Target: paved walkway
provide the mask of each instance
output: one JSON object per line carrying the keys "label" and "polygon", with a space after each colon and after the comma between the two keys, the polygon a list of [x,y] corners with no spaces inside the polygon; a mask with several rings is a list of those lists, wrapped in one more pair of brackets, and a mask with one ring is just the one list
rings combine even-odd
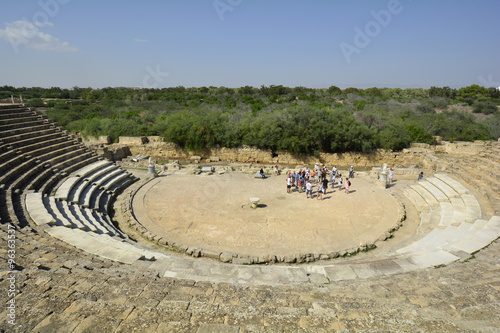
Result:
{"label": "paved walkway", "polygon": [[[5,306],[0,312],[0,332],[203,332],[373,332],[497,332],[500,325],[500,242],[495,242],[466,263],[456,262],[438,269],[428,269],[386,277],[378,277],[353,281],[347,280],[325,285],[312,284],[260,286],[207,282],[161,277],[154,272],[140,267],[119,264],[78,251],[48,236],[19,231],[16,235],[19,243],[17,254],[19,269],[13,273],[4,270],[0,271],[0,282],[6,286],[11,276],[15,276],[17,288],[15,300],[15,325],[9,325]],[[8,293],[2,293],[0,300],[6,305]],[[6,233],[2,233],[1,241],[6,243]]]}

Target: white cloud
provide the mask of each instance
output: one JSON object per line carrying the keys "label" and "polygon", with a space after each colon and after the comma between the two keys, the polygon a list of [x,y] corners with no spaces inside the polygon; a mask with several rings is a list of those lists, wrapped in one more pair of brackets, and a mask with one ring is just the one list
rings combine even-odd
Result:
{"label": "white cloud", "polygon": [[[0,38],[10,43],[14,49],[15,53],[19,51],[18,47],[21,45],[25,47],[39,50],[43,50],[63,52],[71,52],[78,51],[78,48],[72,46],[67,42],[61,42],[58,38],[43,32],[33,23],[23,20],[19,20],[12,23],[6,23],[6,29],[0,29]],[[45,24],[50,26],[50,24]]]}
{"label": "white cloud", "polygon": [[144,43],[148,41],[144,39],[143,39],[134,38],[133,41],[135,42]]}

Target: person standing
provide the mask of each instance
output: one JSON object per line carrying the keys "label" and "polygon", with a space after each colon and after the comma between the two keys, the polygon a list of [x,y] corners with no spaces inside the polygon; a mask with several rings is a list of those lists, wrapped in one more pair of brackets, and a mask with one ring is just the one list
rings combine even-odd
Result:
{"label": "person standing", "polygon": [[325,179],[324,177],[322,181],[323,187],[323,193],[326,194],[328,186],[328,180],[325,176]]}
{"label": "person standing", "polygon": [[297,180],[298,188],[299,193],[302,193],[303,183],[303,178],[300,172],[297,176]]}
{"label": "person standing", "polygon": [[312,185],[310,181],[308,179],[306,182],[306,192],[307,198],[311,197],[312,199]]}
{"label": "person standing", "polygon": [[338,182],[339,190],[340,192],[342,189],[342,185],[343,181],[342,176],[343,175],[339,174],[339,178]]}
{"label": "person standing", "polygon": [[317,193],[317,200],[322,200],[323,189],[323,185],[320,183],[319,182]]}
{"label": "person standing", "polygon": [[389,173],[389,183],[392,183],[393,182],[394,172],[392,168],[390,168]]}
{"label": "person standing", "polygon": [[279,174],[279,171],[277,163],[274,168],[275,177],[276,176],[280,175]]}
{"label": "person standing", "polygon": [[354,169],[352,165],[349,170],[349,178],[354,178]]}
{"label": "person standing", "polygon": [[349,194],[349,188],[351,184],[349,180],[349,178],[346,178],[345,184],[344,186],[346,195],[348,192]]}
{"label": "person standing", "polygon": [[288,173],[287,178],[287,193],[289,193],[290,195],[291,191],[291,177],[290,173]]}

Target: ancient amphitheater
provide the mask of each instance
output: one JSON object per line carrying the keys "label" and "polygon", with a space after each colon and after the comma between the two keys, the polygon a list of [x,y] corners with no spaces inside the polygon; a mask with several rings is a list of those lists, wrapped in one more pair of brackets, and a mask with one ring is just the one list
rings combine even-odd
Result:
{"label": "ancient amphitheater", "polygon": [[[347,242],[340,247],[327,247],[348,237],[339,232],[338,239],[328,238],[323,225],[321,231],[325,244],[299,251],[308,244],[303,244],[287,253],[285,246],[268,253],[231,249],[232,245],[211,243],[206,245],[193,234],[185,238],[176,238],[174,231],[159,235],[152,223],[170,214],[169,197],[153,210],[159,214],[148,213],[155,202],[149,196],[161,186],[172,187],[177,177],[188,177],[189,168],[179,170],[170,168],[155,179],[138,170],[128,172],[94,153],[38,112],[19,105],[0,106],[0,213],[2,233],[1,299],[4,305],[0,319],[0,332],[372,332],[499,332],[500,322],[500,201],[500,142],[477,143],[479,150],[468,155],[434,154],[435,170],[420,182],[402,177],[395,185],[367,196],[361,195],[378,184],[368,176],[357,178],[357,192],[344,196],[337,192],[330,195],[335,201],[358,197],[366,210],[351,235],[356,243]],[[379,207],[385,195],[396,203],[393,209],[380,209],[370,215],[371,207]],[[376,227],[377,214],[389,214],[388,224]],[[219,202],[227,202],[236,192],[221,193]],[[304,209],[329,203],[325,200],[307,204]],[[222,171],[205,179],[223,179]],[[237,233],[244,241],[249,235],[243,231]],[[257,248],[256,243],[247,242],[245,248]],[[195,215],[204,215],[211,210],[206,211],[194,210]],[[198,206],[199,200],[184,204]],[[181,184],[190,184],[183,178],[178,178]],[[240,205],[243,212],[251,209]],[[268,182],[279,181],[271,176]]]}

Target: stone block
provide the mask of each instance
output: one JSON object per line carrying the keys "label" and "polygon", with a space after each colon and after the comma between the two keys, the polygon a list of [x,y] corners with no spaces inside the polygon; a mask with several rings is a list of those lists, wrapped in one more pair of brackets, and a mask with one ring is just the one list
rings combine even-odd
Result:
{"label": "stone block", "polygon": [[221,254],[221,252],[212,251],[208,250],[202,250],[201,252],[201,256],[203,257],[215,259],[219,259]]}
{"label": "stone block", "polygon": [[231,262],[234,257],[236,257],[237,256],[231,253],[226,252],[222,252],[219,257],[219,260],[223,262]]}
{"label": "stone block", "polygon": [[248,265],[252,264],[252,259],[248,258],[233,258],[232,261],[233,264],[240,265]]}

